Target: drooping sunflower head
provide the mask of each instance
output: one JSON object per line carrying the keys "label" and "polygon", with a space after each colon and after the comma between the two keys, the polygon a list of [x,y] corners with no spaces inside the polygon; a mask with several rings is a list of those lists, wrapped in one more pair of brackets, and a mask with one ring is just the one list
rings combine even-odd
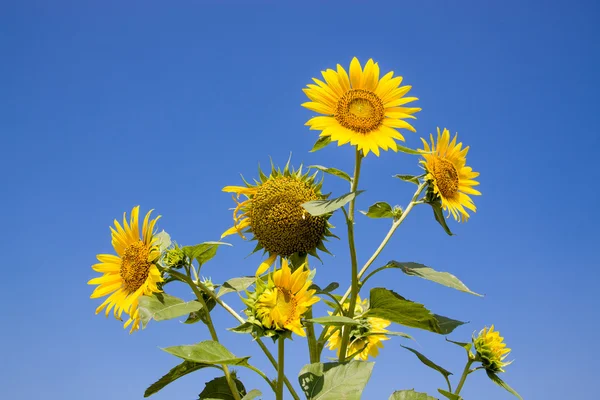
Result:
{"label": "drooping sunflower head", "polygon": [[462,148],[462,143],[457,143],[457,134],[450,140],[450,132],[444,127],[442,134],[438,127],[437,134],[437,143],[430,134],[431,146],[426,140],[422,139],[424,145],[423,154],[424,159],[421,163],[426,171],[426,179],[430,182],[428,197],[441,200],[442,208],[454,217],[459,222],[468,220],[469,215],[466,209],[476,212],[476,208],[470,195],[482,195],[472,187],[480,185],[474,178],[478,177],[479,173],[473,171],[471,167],[466,166],[466,158],[469,147]]}
{"label": "drooping sunflower head", "polygon": [[123,313],[129,314],[129,318],[124,325],[125,329],[131,325],[130,333],[138,329],[140,321],[138,309],[138,301],[141,296],[162,291],[157,287],[163,280],[156,263],[160,257],[160,251],[154,231],[155,224],[160,217],[150,220],[151,211],[146,214],[142,226],[141,235],[139,225],[139,205],[132,209],[129,224],[124,213],[122,226],[116,219],[111,229],[112,242],[116,255],[108,254],[100,254],[96,257],[101,262],[93,265],[92,269],[104,275],[90,280],[88,284],[97,285],[90,298],[97,298],[109,295],[101,305],[96,309],[96,314],[105,309],[106,317],[113,308],[115,318],[120,320]]}
{"label": "drooping sunflower head", "polygon": [[[223,191],[235,194],[234,200],[237,204],[233,214],[234,226],[223,233],[222,237],[238,232],[245,239],[244,233],[251,233],[258,243],[254,251],[263,249],[271,255],[271,263],[276,256],[287,257],[297,253],[306,253],[318,257],[316,250],[327,251],[323,242],[329,236],[333,236],[330,231],[329,216],[312,216],[302,207],[303,203],[315,200],[320,200],[326,197],[321,192],[322,183],[315,181],[316,175],[302,174],[302,168],[291,171],[287,165],[283,171],[273,168],[269,177],[259,170],[260,179],[253,185],[246,182],[246,186],[226,186]],[[247,199],[239,201],[240,195],[244,195]]]}
{"label": "drooping sunflower head", "polygon": [[304,330],[301,319],[305,312],[319,300],[314,289],[308,289],[313,282],[309,279],[310,272],[305,264],[291,272],[287,259],[283,259],[281,268],[270,274],[265,282],[262,278],[257,278],[256,289],[255,293],[248,293],[248,299],[244,300],[248,307],[247,313],[251,322],[260,326],[262,335],[275,337],[282,335],[288,335],[293,332],[301,336],[305,336]]}
{"label": "drooping sunflower head", "polygon": [[474,345],[477,352],[477,356],[481,359],[483,367],[487,370],[494,373],[504,372],[503,368],[513,362],[503,362],[512,349],[507,348],[505,343],[503,343],[504,338],[500,336],[499,332],[494,330],[493,324],[489,329],[486,327],[480,331],[479,335],[473,338]]}
{"label": "drooping sunflower head", "polygon": [[404,120],[414,118],[414,114],[422,109],[404,106],[418,99],[414,97],[404,97],[412,86],[399,86],[402,82],[403,77],[393,77],[394,73],[390,72],[381,77],[378,64],[369,58],[363,70],[356,56],[350,63],[349,75],[341,65],[337,64],[337,71],[330,69],[321,72],[325,82],[315,78],[312,80],[317,84],[309,84],[303,91],[311,101],[302,104],[303,107],[324,115],[311,118],[306,124],[312,130],[321,130],[320,137],[327,137],[341,145],[348,143],[355,146],[366,155],[371,151],[378,156],[381,149],[386,150],[390,149],[396,151],[396,140],[404,141],[404,137],[396,129],[406,129],[415,132],[414,127]]}
{"label": "drooping sunflower head", "polygon": [[[379,348],[383,348],[382,341],[389,340],[386,328],[390,325],[390,321],[384,319],[371,317],[364,318],[362,315],[369,309],[368,300],[361,301],[359,296],[355,309],[355,314],[354,319],[359,320],[359,325],[352,327],[346,357],[352,356],[355,359],[367,360],[369,356],[376,357],[379,353]],[[340,329],[335,327],[328,328],[330,334],[327,345],[330,350],[336,350],[339,358],[341,347],[342,337],[342,333]],[[346,301],[343,306],[345,311],[348,311],[349,301]]]}

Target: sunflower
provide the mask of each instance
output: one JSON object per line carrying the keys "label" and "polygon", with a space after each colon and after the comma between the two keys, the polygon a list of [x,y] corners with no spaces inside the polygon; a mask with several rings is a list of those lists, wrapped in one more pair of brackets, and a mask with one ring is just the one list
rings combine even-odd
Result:
{"label": "sunflower", "polygon": [[330,69],[321,72],[325,82],[315,78],[312,80],[317,84],[309,84],[302,90],[311,101],[302,104],[303,107],[324,115],[311,118],[306,124],[312,130],[321,130],[320,137],[328,137],[332,140],[337,141],[339,146],[348,143],[354,145],[366,155],[371,151],[379,157],[379,149],[396,151],[396,140],[404,141],[404,137],[396,129],[406,129],[415,132],[415,128],[403,119],[416,118],[412,115],[422,109],[403,106],[418,99],[414,97],[402,97],[410,91],[411,86],[400,86],[403,77],[393,77],[393,71],[379,78],[379,65],[369,58],[363,70],[356,56],[350,63],[349,75],[341,65],[337,64],[337,71]]}
{"label": "sunflower", "polygon": [[309,278],[310,272],[303,264],[292,273],[287,260],[283,259],[281,268],[269,275],[266,282],[258,277],[256,292],[251,294],[245,302],[249,307],[250,320],[261,325],[265,335],[272,336],[293,332],[301,336],[306,336],[301,321],[303,314],[314,304],[319,301],[313,289],[307,289],[313,284]]}
{"label": "sunflower", "polygon": [[425,139],[421,139],[424,145],[424,160],[420,161],[427,173],[426,178],[430,183],[430,191],[433,198],[440,198],[443,209],[448,211],[448,217],[451,213],[456,221],[468,221],[469,215],[465,208],[475,212],[476,208],[469,195],[482,195],[472,187],[480,184],[473,179],[480,175],[470,167],[466,166],[466,156],[470,147],[462,148],[462,143],[457,143],[457,134],[450,142],[450,133],[445,127],[442,134],[437,128],[437,146],[432,134],[430,135],[431,147]]}
{"label": "sunflower", "polygon": [[[360,318],[368,309],[368,300],[361,301],[359,296],[355,310],[355,319],[359,320],[360,324],[352,329],[346,356],[354,355],[355,359],[367,360],[369,356],[376,357],[379,352],[379,348],[383,348],[383,341],[390,339],[385,334],[389,332],[384,328],[390,326],[390,321],[384,319],[372,317]],[[330,350],[337,350],[337,355],[339,358],[342,339],[341,331],[339,328],[329,327],[331,333],[327,345]],[[348,310],[349,302],[344,303],[344,310]]]}
{"label": "sunflower", "polygon": [[512,362],[504,362],[504,360],[508,355],[512,349],[507,348],[505,343],[503,343],[504,338],[500,336],[499,332],[494,330],[494,324],[488,329],[486,326],[473,341],[475,348],[477,352],[477,356],[481,359],[483,367],[488,371],[495,373],[504,372],[503,368]]}
{"label": "sunflower", "polygon": [[129,319],[124,324],[125,329],[131,325],[130,333],[138,329],[140,321],[138,309],[138,301],[141,296],[161,291],[157,285],[163,281],[156,264],[160,256],[159,248],[156,244],[157,238],[154,234],[154,227],[160,216],[150,221],[151,211],[147,213],[144,219],[140,236],[138,219],[139,215],[139,205],[132,209],[129,224],[124,213],[122,226],[115,218],[114,224],[115,228],[111,227],[112,237],[112,244],[117,255],[107,254],[98,254],[97,259],[101,262],[92,266],[92,269],[104,275],[90,280],[88,284],[97,286],[90,297],[99,298],[111,294],[96,310],[96,315],[104,309],[107,316],[114,307],[114,317],[120,320],[123,312],[129,315]]}
{"label": "sunflower", "polygon": [[[257,275],[264,273],[273,263],[278,256],[289,257],[295,254],[310,254],[318,258],[317,249],[327,252],[323,242],[327,236],[333,236],[330,231],[329,216],[312,216],[301,205],[306,202],[326,198],[321,193],[322,182],[315,182],[316,175],[302,174],[302,169],[290,170],[287,164],[283,172],[272,167],[271,173],[268,177],[259,169],[260,180],[253,185],[246,182],[246,186],[225,186],[222,191],[236,194],[233,198],[237,205],[233,213],[234,226],[223,233],[221,238],[236,233],[246,240],[244,233],[251,233],[257,242],[254,252],[262,249],[270,255],[258,268]],[[247,200],[239,201],[241,195],[245,196]]]}

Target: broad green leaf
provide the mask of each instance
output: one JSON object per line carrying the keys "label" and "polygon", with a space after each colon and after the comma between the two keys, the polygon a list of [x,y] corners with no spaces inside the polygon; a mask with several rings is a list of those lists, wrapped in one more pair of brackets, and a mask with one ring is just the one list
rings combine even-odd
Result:
{"label": "broad green leaf", "polygon": [[167,320],[179,317],[194,312],[199,311],[202,307],[201,303],[195,300],[187,302],[179,298],[163,293],[155,293],[150,296],[140,296],[138,308],[143,329],[145,328],[149,321],[153,319],[157,321]]}
{"label": "broad green leaf", "polygon": [[396,391],[390,396],[388,400],[437,400],[433,397],[429,396],[425,393],[415,392],[413,388],[410,390],[404,390]]}
{"label": "broad green leaf", "polygon": [[440,272],[422,264],[411,262],[404,262],[390,261],[386,266],[388,266],[400,269],[406,274],[411,276],[415,276],[467,293],[482,297],[483,296],[472,291],[462,282],[455,276],[447,272]]}
{"label": "broad green leaf", "polygon": [[326,326],[332,325],[333,326],[356,325],[360,325],[360,322],[351,318],[346,317],[342,316],[324,316],[326,317],[321,317],[309,319],[306,319],[306,321]]}
{"label": "broad green leaf", "polygon": [[192,246],[188,246],[182,247],[183,253],[187,256],[192,260],[196,260],[201,267],[205,263],[211,259],[216,255],[218,247],[224,245],[231,246],[231,244],[223,242],[206,242],[196,245]]}
{"label": "broad green leaf", "polygon": [[384,202],[377,202],[370,206],[367,212],[361,211],[360,212],[368,217],[373,218],[394,218],[394,214],[393,209],[388,203]]}
{"label": "broad green leaf", "polygon": [[[225,377],[219,377],[207,382],[205,387],[203,391],[199,394],[199,400],[236,400],[229,386]],[[246,396],[246,391],[241,381],[232,376],[232,380],[233,378],[238,391],[239,397]]]}
{"label": "broad green leaf", "polygon": [[241,400],[252,400],[262,395],[262,394],[263,393],[256,389],[253,389],[244,396]]}
{"label": "broad green leaf", "polygon": [[238,333],[252,333],[255,325],[250,322],[247,322],[247,321],[236,327],[232,328],[228,328],[228,330]]}
{"label": "broad green leaf", "polygon": [[419,352],[411,348],[404,346],[400,346],[410,351],[415,354],[420,361],[425,365],[439,372],[446,378],[449,378],[447,377],[453,374],[442,367],[436,364]]}
{"label": "broad green leaf", "polygon": [[352,182],[352,179],[349,174],[341,170],[335,168],[331,168],[319,165],[313,165],[308,167],[310,169],[316,169],[321,171],[341,178],[349,182]]}
{"label": "broad green leaf", "polygon": [[318,216],[330,213],[342,207],[353,199],[359,194],[364,191],[357,191],[345,194],[337,198],[328,200],[316,200],[312,201],[302,204],[302,207],[307,210],[310,214],[314,216]]}
{"label": "broad green leaf", "polygon": [[324,137],[319,137],[319,138],[315,143],[310,151],[311,152],[315,152],[325,147],[331,143],[331,139],[330,136],[322,136]]}
{"label": "broad green leaf", "polygon": [[472,347],[473,344],[470,342],[459,342],[450,340],[447,338],[446,337],[446,341],[457,345],[465,349],[469,355],[471,354],[470,351]]}
{"label": "broad green leaf", "polygon": [[513,389],[500,378],[495,374],[491,372],[486,370],[486,372],[488,376],[493,382],[502,387],[510,393],[517,397],[518,399],[523,400],[521,396]]}
{"label": "broad green leaf", "polygon": [[161,253],[165,251],[171,244],[171,239],[169,234],[163,230],[159,233],[155,235],[155,238],[157,238],[157,240],[155,244],[159,246],[159,250]]}
{"label": "broad green leaf", "polygon": [[186,324],[193,324],[202,321],[204,322],[205,317],[205,313],[200,310],[200,311],[191,312],[188,316],[188,318],[183,322]]}
{"label": "broad green leaf", "polygon": [[316,292],[322,294],[331,292],[339,287],[339,283],[335,282],[333,282],[329,284],[323,289],[322,289],[317,285],[316,284],[312,284],[309,288],[310,289],[316,290]]}
{"label": "broad green leaf", "polygon": [[411,149],[407,147],[397,144],[396,143],[397,150],[404,153],[414,155],[422,155],[423,153],[422,151],[418,150]]}
{"label": "broad green leaf", "polygon": [[372,288],[370,294],[370,308],[365,315],[366,316],[382,318],[406,326],[422,329],[441,334],[448,334],[458,326],[465,323],[433,314],[421,304],[410,301],[390,290],[383,288]]}
{"label": "broad green leaf", "polygon": [[437,200],[433,202],[429,202],[428,204],[430,204],[433,210],[434,216],[436,220],[443,228],[448,235],[452,236],[454,235],[449,228],[446,222],[446,218],[444,217],[443,212],[441,205],[441,202],[438,198]]}
{"label": "broad green leaf", "polygon": [[239,277],[230,279],[223,284],[220,288],[218,294],[219,297],[225,294],[233,292],[240,292],[245,290],[257,281],[255,277]]}
{"label": "broad green leaf", "polygon": [[144,394],[144,397],[148,397],[155,393],[156,393],[166,386],[179,378],[197,370],[205,368],[212,367],[219,368],[213,365],[185,361],[170,370],[169,372],[147,388]]}
{"label": "broad green leaf", "polygon": [[354,361],[346,363],[316,363],[307,365],[303,367],[299,374],[299,382],[308,400],[360,400],[362,392],[368,381],[372,372],[374,362]]}
{"label": "broad green leaf", "polygon": [[251,357],[237,357],[218,342],[208,340],[192,345],[185,345],[168,347],[163,349],[164,351],[188,361],[207,364],[222,364],[247,366],[247,360]]}
{"label": "broad green leaf", "polygon": [[442,389],[438,389],[438,392],[443,395],[447,398],[451,400],[462,400],[462,397]]}
{"label": "broad green leaf", "polygon": [[419,182],[418,176],[410,175],[406,175],[396,174],[398,175],[394,175],[394,177],[402,180],[408,182],[413,183],[417,185],[420,185],[420,180]]}

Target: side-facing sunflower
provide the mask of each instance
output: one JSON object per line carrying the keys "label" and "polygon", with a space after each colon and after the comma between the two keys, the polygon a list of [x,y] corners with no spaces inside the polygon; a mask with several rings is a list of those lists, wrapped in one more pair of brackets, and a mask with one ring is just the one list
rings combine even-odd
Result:
{"label": "side-facing sunflower", "polygon": [[504,367],[512,363],[512,361],[508,362],[504,361],[512,349],[506,347],[506,343],[503,343],[504,339],[499,332],[494,330],[494,324],[489,329],[486,327],[480,331],[479,335],[473,338],[474,346],[477,352],[477,356],[481,361],[484,368],[493,373],[504,372]]}
{"label": "side-facing sunflower", "polygon": [[302,104],[303,107],[324,115],[311,118],[306,124],[312,130],[321,130],[320,137],[329,137],[340,146],[349,142],[363,152],[365,156],[371,151],[379,157],[379,149],[397,151],[396,140],[404,141],[404,137],[396,129],[416,130],[405,119],[414,118],[414,114],[422,109],[403,106],[418,99],[414,97],[404,97],[412,86],[400,86],[403,77],[393,77],[394,73],[390,72],[380,78],[379,65],[369,58],[363,70],[356,56],[350,62],[349,75],[341,65],[337,64],[337,71],[330,69],[321,72],[325,82],[315,78],[312,80],[317,84],[309,84],[303,91],[311,101]]}
{"label": "side-facing sunflower", "polygon": [[[260,180],[256,181],[253,185],[245,181],[246,186],[225,186],[222,191],[236,194],[233,199],[238,204],[233,213],[234,226],[223,233],[222,237],[237,233],[246,240],[245,233],[251,233],[257,242],[254,252],[262,249],[270,255],[258,268],[257,275],[264,273],[273,263],[277,257],[289,257],[297,253],[310,254],[318,258],[317,249],[327,252],[323,242],[329,236],[333,236],[330,231],[331,226],[328,221],[329,216],[312,216],[301,205],[306,202],[326,198],[321,192],[322,182],[315,182],[316,175],[302,174],[302,168],[291,170],[287,164],[283,171],[273,167],[268,177],[259,169]],[[239,201],[240,195],[246,196],[246,200]]]}
{"label": "side-facing sunflower", "polygon": [[129,314],[129,318],[124,325],[125,329],[131,325],[130,333],[138,329],[140,322],[138,307],[138,301],[141,296],[161,291],[157,285],[163,281],[161,274],[157,267],[156,263],[160,256],[160,250],[156,243],[158,239],[154,234],[154,227],[160,217],[150,220],[151,210],[147,213],[144,219],[140,237],[139,222],[139,205],[132,209],[129,224],[124,213],[122,226],[115,218],[114,222],[115,228],[111,227],[112,239],[112,244],[117,255],[107,254],[98,254],[97,259],[101,262],[93,265],[92,269],[104,275],[90,280],[88,284],[97,286],[90,297],[97,298],[111,294],[96,310],[96,315],[106,308],[106,317],[114,307],[114,317],[120,320],[123,313]]}
{"label": "side-facing sunflower", "polygon": [[457,143],[457,134],[451,141],[448,129],[444,128],[442,134],[437,128],[437,144],[434,140],[434,136],[430,134],[431,146],[423,137],[424,150],[422,164],[427,173],[426,178],[430,183],[429,189],[431,197],[440,199],[443,208],[459,222],[468,220],[469,215],[465,208],[476,213],[476,207],[469,195],[482,195],[472,187],[480,184],[474,180],[480,174],[473,171],[471,167],[466,166],[466,158],[469,147],[462,148],[462,143]]}
{"label": "side-facing sunflower", "polygon": [[[359,325],[352,327],[346,357],[353,355],[354,359],[358,359],[367,360],[369,356],[376,357],[379,353],[379,348],[383,348],[383,341],[390,339],[385,334],[389,332],[385,329],[390,325],[390,321],[384,319],[372,317],[361,317],[368,309],[368,300],[361,301],[359,296],[355,309],[355,319],[360,321]],[[342,338],[341,329],[329,326],[329,332],[333,331],[328,339],[327,346],[330,350],[337,350],[337,356],[340,356]],[[346,301],[343,306],[345,311],[348,311],[349,302]]]}
{"label": "side-facing sunflower", "polygon": [[309,278],[310,272],[305,264],[299,267],[292,273],[287,260],[283,259],[281,268],[268,275],[266,281],[257,276],[255,293],[248,292],[248,298],[243,301],[249,306],[246,312],[249,316],[248,321],[258,327],[261,335],[276,337],[280,335],[286,336],[293,332],[301,336],[306,336],[300,319],[309,308],[320,300],[315,294],[316,290],[308,289],[313,283]]}

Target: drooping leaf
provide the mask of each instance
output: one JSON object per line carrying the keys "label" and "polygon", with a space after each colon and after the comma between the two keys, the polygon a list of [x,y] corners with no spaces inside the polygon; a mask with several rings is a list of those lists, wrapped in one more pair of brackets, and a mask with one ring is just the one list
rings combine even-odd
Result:
{"label": "drooping leaf", "polygon": [[[218,377],[206,383],[204,390],[199,394],[199,400],[236,400],[229,386],[225,377]],[[246,391],[244,386],[242,382],[236,378],[232,377],[238,391],[239,397],[242,397],[246,395]]]}
{"label": "drooping leaf", "polygon": [[399,175],[394,175],[394,177],[402,180],[408,182],[413,183],[417,185],[421,185],[420,184],[418,176],[410,175],[405,175],[397,174]]}
{"label": "drooping leaf", "polygon": [[404,346],[400,346],[410,351],[415,354],[420,361],[425,365],[437,371],[442,374],[445,378],[449,378],[448,377],[453,374],[442,367],[436,364],[425,356],[419,352],[411,348]]}
{"label": "drooping leaf", "polygon": [[[412,336],[403,332],[398,332],[388,331],[384,334],[387,336],[397,336],[412,340],[415,340]],[[368,333],[364,336],[377,335],[379,334],[375,332],[374,332],[372,333]]]}
{"label": "drooping leaf", "polygon": [[219,368],[213,365],[191,362],[187,361],[183,361],[182,363],[173,368],[166,374],[157,381],[148,387],[144,393],[144,397],[148,397],[156,393],[166,386],[179,378],[197,370],[205,368],[212,367]]}
{"label": "drooping leaf", "polygon": [[467,293],[482,297],[482,295],[472,291],[462,282],[455,276],[447,272],[441,272],[437,271],[432,268],[425,265],[413,262],[403,262],[391,261],[385,266],[401,269],[406,275],[415,276]]}
{"label": "drooping leaf", "polygon": [[364,212],[365,211],[359,211],[368,217],[373,218],[394,218],[394,212],[392,206],[385,202],[377,202],[369,207],[368,211]]}
{"label": "drooping leaf", "polygon": [[326,326],[334,326],[355,325],[359,325],[360,322],[351,318],[346,317],[342,316],[326,316],[317,318],[307,319],[306,321]]}
{"label": "drooping leaf", "polygon": [[317,363],[305,365],[299,373],[299,382],[308,400],[360,400],[362,392],[370,377],[374,364],[373,362],[356,361],[352,361],[347,363]]}
{"label": "drooping leaf", "polygon": [[451,400],[462,400],[462,397],[442,389],[438,389],[438,392],[443,395],[447,398]]}
{"label": "drooping leaf", "polygon": [[433,397],[429,396],[425,393],[415,392],[413,388],[410,390],[404,390],[396,391],[390,396],[388,400],[437,400]]}
{"label": "drooping leaf", "polygon": [[302,204],[302,207],[309,212],[312,216],[318,216],[330,213],[342,207],[353,199],[359,194],[364,191],[357,191],[345,194],[337,198],[328,200],[318,200],[310,201],[306,203]]}
{"label": "drooping leaf", "polygon": [[324,137],[319,137],[319,138],[315,143],[310,151],[311,152],[315,152],[325,147],[331,143],[331,139],[330,136],[322,136]]}
{"label": "drooping leaf", "polygon": [[171,244],[171,240],[170,236],[165,230],[162,231],[155,235],[155,238],[158,238],[155,244],[159,246],[159,250],[161,253],[165,251]]}
{"label": "drooping leaf", "polygon": [[244,396],[241,400],[252,400],[262,395],[262,394],[263,393],[256,389],[253,389]]}
{"label": "drooping leaf", "polygon": [[518,399],[523,400],[521,396],[513,389],[494,373],[486,370],[486,372],[488,376],[493,382],[502,387],[510,393],[517,397]]}
{"label": "drooping leaf", "polygon": [[230,279],[224,283],[220,288],[218,294],[219,297],[225,294],[233,292],[240,292],[245,290],[249,287],[256,282],[256,277],[239,277]]}
{"label": "drooping leaf", "polygon": [[441,334],[446,334],[465,323],[433,314],[421,304],[410,301],[390,290],[383,288],[373,288],[370,292],[370,308],[365,315],[372,317],[379,317],[406,326],[422,329]]}
{"label": "drooping leaf", "polygon": [[411,149],[407,147],[397,144],[396,143],[397,150],[404,153],[414,155],[422,155],[423,153],[422,151],[418,150]]}
{"label": "drooping leaf", "polygon": [[187,302],[179,298],[163,293],[155,293],[149,296],[140,296],[138,309],[143,328],[145,328],[149,321],[153,319],[157,321],[167,320],[183,316],[190,313],[199,311],[202,307],[201,303],[196,300],[194,300]]}
{"label": "drooping leaf", "polygon": [[321,171],[341,178],[349,182],[353,181],[349,174],[341,170],[334,168],[327,167],[319,165],[314,165],[307,167],[310,169],[316,169]]}
{"label": "drooping leaf", "polygon": [[197,245],[191,246],[186,246],[181,248],[184,254],[192,260],[196,260],[201,267],[205,263],[211,259],[216,255],[218,247],[224,245],[231,246],[231,244],[223,242],[205,242]]}
{"label": "drooping leaf", "polygon": [[247,366],[247,360],[251,357],[237,357],[234,355],[221,344],[214,341],[207,340],[193,345],[183,345],[164,348],[163,350],[171,354],[188,361],[206,364],[221,364]]}
{"label": "drooping leaf", "polygon": [[441,202],[438,198],[437,200],[428,203],[432,207],[435,219],[443,228],[448,235],[452,236],[454,235],[449,228],[446,222],[446,218],[444,217]]}

